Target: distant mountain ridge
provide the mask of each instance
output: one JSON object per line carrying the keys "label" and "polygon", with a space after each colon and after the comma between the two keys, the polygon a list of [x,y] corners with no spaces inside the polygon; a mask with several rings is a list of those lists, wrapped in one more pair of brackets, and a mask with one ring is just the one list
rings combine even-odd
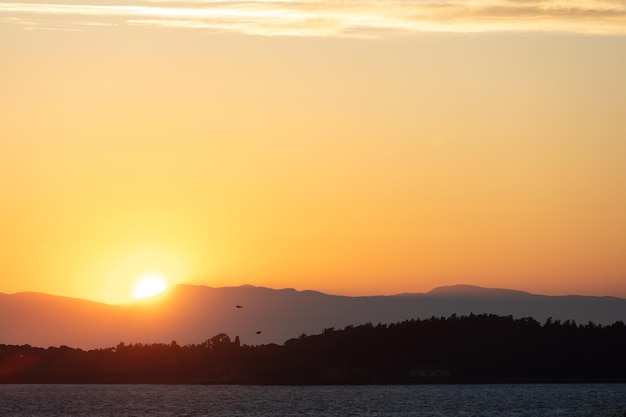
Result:
{"label": "distant mountain ridge", "polygon": [[582,325],[590,321],[599,324],[610,324],[616,321],[626,321],[626,299],[612,297],[536,295],[520,291],[463,285],[440,287],[426,293],[409,293],[387,296],[366,296],[354,297],[331,295],[309,290],[278,289],[250,286],[212,288],[203,286],[178,285],[151,300],[125,305],[110,305],[86,300],[36,293],[0,294],[0,344],[26,344],[43,347],[64,345],[88,349],[114,346],[121,342],[130,343],[168,343],[175,340],[180,344],[199,343],[219,333],[225,333],[232,337],[239,336],[242,343],[251,345],[273,343],[281,344],[302,334],[317,334],[328,328],[343,328],[350,325],[402,322],[409,319],[490,313],[518,317],[532,317],[542,322],[551,317],[555,320],[573,320]]}
{"label": "distant mountain ridge", "polygon": [[[488,288],[464,284],[457,284],[457,285],[437,287],[427,293],[429,295],[439,295],[486,296],[486,295],[493,296],[497,295],[501,296],[505,295],[510,296],[523,296],[534,295],[527,292],[516,290],[496,288]],[[417,295],[424,294],[422,293],[417,293]]]}

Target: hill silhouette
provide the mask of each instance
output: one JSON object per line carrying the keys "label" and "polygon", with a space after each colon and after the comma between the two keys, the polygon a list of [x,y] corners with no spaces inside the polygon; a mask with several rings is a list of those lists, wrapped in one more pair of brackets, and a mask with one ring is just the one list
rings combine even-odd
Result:
{"label": "hill silhouette", "polygon": [[121,340],[130,343],[168,343],[174,339],[181,344],[194,343],[209,336],[222,333],[239,336],[242,343],[250,345],[280,343],[303,334],[317,334],[327,328],[339,328],[367,323],[393,323],[407,320],[456,315],[483,314],[510,315],[516,318],[531,317],[542,322],[551,317],[555,320],[573,320],[579,323],[593,322],[604,325],[626,319],[626,300],[614,297],[560,296],[535,295],[519,291],[463,286],[441,287],[426,293],[355,297],[329,295],[314,291],[279,290],[250,286],[214,288],[201,286],[180,285],[170,288],[165,294],[147,300],[125,305],[110,305],[84,300],[34,293],[0,294],[0,343],[13,344],[28,344],[45,347],[65,345],[86,349],[116,346]]}

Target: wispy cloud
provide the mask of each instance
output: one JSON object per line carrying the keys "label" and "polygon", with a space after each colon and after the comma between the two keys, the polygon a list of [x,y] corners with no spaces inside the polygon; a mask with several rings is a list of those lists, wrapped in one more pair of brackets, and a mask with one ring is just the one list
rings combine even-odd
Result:
{"label": "wispy cloud", "polygon": [[291,0],[259,0],[237,1],[195,0],[174,1],[162,0],[85,0],[83,4],[27,0],[22,2],[0,3],[0,22],[22,23],[25,27],[41,26],[80,27],[99,25],[142,25],[171,27],[274,36],[284,35],[303,36],[383,36],[421,32],[444,32],[545,31],[626,35],[626,2],[622,0],[385,0],[327,0],[313,1]]}

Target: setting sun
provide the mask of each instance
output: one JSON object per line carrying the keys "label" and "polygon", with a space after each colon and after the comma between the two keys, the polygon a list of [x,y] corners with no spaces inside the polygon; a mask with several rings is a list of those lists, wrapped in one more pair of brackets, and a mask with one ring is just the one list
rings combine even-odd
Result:
{"label": "setting sun", "polygon": [[163,278],[158,276],[152,275],[150,276],[146,276],[140,279],[137,283],[134,289],[133,294],[136,299],[141,299],[153,296],[162,292],[166,289],[167,286]]}

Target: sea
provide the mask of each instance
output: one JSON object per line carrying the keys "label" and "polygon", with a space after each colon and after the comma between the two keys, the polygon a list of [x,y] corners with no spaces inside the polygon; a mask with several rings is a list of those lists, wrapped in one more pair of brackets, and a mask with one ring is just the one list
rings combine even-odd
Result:
{"label": "sea", "polygon": [[437,385],[281,386],[193,385],[0,385],[0,417],[46,417],[69,416],[95,417],[132,416],[213,416],[217,417],[250,416],[258,417],[317,416],[443,417],[458,416],[586,416],[626,417],[626,384],[523,384],[515,385],[500,384],[496,385]]}

